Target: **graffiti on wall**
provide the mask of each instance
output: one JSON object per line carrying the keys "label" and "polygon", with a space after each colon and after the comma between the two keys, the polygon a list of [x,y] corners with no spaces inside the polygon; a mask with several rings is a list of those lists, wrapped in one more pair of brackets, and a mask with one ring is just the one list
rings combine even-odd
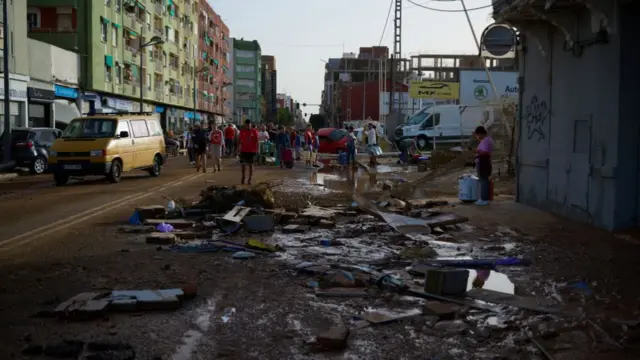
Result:
{"label": "graffiti on wall", "polygon": [[547,122],[549,114],[549,109],[546,101],[540,101],[535,94],[531,99],[530,103],[526,107],[524,117],[527,133],[527,138],[530,140],[534,140],[541,141],[546,139],[546,134],[544,130],[545,123]]}

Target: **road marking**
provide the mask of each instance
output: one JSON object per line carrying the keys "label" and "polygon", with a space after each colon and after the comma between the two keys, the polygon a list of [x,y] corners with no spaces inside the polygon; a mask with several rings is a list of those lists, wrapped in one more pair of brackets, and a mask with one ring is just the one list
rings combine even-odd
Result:
{"label": "road marking", "polygon": [[141,192],[126,196],[122,198],[79,213],[38,228],[26,232],[5,240],[0,240],[0,251],[6,251],[33,241],[47,235],[64,229],[115,209],[122,206],[155,194],[158,192],[194,179],[204,174],[194,174],[181,179],[170,182],[162,186],[155,187],[145,192]]}

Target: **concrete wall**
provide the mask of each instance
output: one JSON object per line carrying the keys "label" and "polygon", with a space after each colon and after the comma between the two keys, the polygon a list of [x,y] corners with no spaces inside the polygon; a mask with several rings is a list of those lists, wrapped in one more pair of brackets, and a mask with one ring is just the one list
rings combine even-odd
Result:
{"label": "concrete wall", "polygon": [[[586,46],[581,57],[563,49],[565,38],[564,33],[551,26],[525,30],[525,53],[521,58],[522,93],[521,97],[520,144],[518,151],[518,193],[519,201],[607,229],[627,227],[637,223],[637,208],[640,202],[637,192],[638,176],[638,145],[630,137],[637,139],[640,132],[637,124],[630,128],[632,115],[637,120],[637,95],[625,106],[620,106],[626,98],[627,86],[636,92],[638,77],[629,78],[630,73],[621,70],[637,66],[638,60],[621,62],[620,22],[612,22],[609,43]],[[588,39],[594,36],[591,14],[585,10],[553,17],[558,23],[571,31],[573,39]],[[602,1],[599,7],[609,19],[614,19],[614,4]]]}
{"label": "concrete wall", "polygon": [[[28,57],[27,32],[27,24],[26,20],[27,16],[27,7],[25,1],[13,1],[8,4],[9,32],[5,37],[9,40],[10,44],[9,50],[10,54],[9,59],[9,69],[12,74],[29,75],[29,62],[23,60]],[[3,39],[1,48],[3,48],[5,42]],[[0,6],[0,17],[2,13],[2,9]],[[0,67],[3,65],[0,62]]]}
{"label": "concrete wall", "polygon": [[50,84],[53,83],[53,68],[52,64],[53,60],[51,50],[52,46],[46,43],[32,39],[28,39],[27,43],[29,55],[28,57],[29,61],[30,75],[32,81],[37,81]]}
{"label": "concrete wall", "polygon": [[79,83],[80,73],[80,59],[79,55],[73,52],[60,48],[54,46],[50,46],[53,77],[55,82],[62,83],[68,85],[75,86]]}

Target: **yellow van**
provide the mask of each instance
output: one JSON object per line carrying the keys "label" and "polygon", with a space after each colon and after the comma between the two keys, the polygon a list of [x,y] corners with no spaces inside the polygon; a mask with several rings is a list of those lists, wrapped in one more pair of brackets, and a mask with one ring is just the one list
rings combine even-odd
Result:
{"label": "yellow van", "polygon": [[105,175],[111,182],[116,183],[120,181],[123,173],[133,170],[144,170],[154,177],[159,177],[164,160],[165,145],[162,128],[157,114],[149,113],[117,113],[96,115],[79,118],[72,120],[60,137],[54,143],[49,151],[48,172],[53,173],[55,183],[59,186],[66,185],[71,176]]}

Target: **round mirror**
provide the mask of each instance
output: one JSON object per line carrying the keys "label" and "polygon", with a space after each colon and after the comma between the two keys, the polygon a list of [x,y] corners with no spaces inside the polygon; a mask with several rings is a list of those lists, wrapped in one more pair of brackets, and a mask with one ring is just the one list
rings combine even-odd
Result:
{"label": "round mirror", "polygon": [[517,36],[515,30],[510,26],[502,24],[494,24],[487,27],[484,31],[481,38],[482,49],[491,56],[496,57],[505,57],[511,52],[515,51],[515,48],[517,44]]}

